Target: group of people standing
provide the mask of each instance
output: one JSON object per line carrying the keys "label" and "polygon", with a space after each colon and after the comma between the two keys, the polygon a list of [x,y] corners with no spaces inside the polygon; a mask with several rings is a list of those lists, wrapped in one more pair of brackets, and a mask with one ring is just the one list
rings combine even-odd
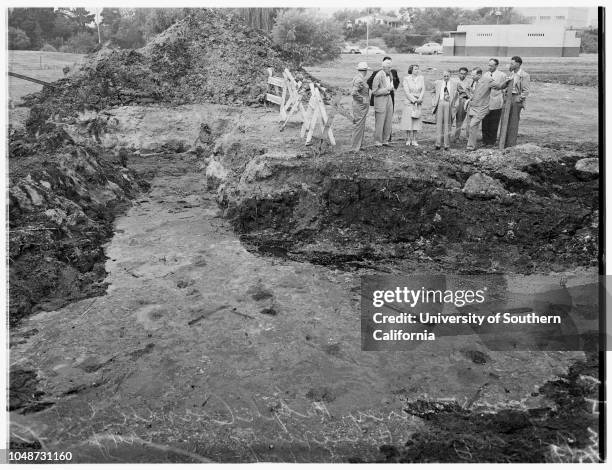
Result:
{"label": "group of people standing", "polygon": [[[452,140],[459,141],[464,123],[468,150],[475,149],[479,126],[482,126],[482,141],[484,146],[494,146],[496,142],[504,100],[503,90],[511,86],[511,100],[505,146],[516,145],[520,115],[529,94],[529,76],[522,68],[522,58],[515,56],[511,58],[509,76],[499,70],[499,60],[492,57],[489,61],[486,73],[479,67],[472,68],[471,74],[467,67],[460,67],[457,78],[452,78],[450,71],[444,71],[442,79],[435,82],[431,93],[433,113],[436,120],[436,149],[449,149]],[[354,130],[352,137],[352,149],[358,151],[363,147],[366,118],[370,105],[374,106],[375,119],[374,146],[390,146],[395,100],[395,91],[399,89],[402,107],[399,129],[406,131],[407,137],[406,145],[418,147],[417,134],[422,128],[422,106],[426,89],[424,78],[418,65],[409,65],[408,73],[400,82],[396,70],[392,69],[391,57],[384,57],[381,69],[375,72],[366,80],[369,68],[367,62],[360,62],[357,67],[358,72],[352,81],[353,113]],[[456,131],[451,132],[453,123]]]}

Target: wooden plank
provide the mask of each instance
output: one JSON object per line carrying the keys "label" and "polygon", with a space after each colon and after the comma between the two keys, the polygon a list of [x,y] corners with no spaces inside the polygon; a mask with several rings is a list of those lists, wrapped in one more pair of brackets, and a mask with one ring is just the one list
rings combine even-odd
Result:
{"label": "wooden plank", "polygon": [[284,71],[284,72],[287,76],[288,79],[294,83],[296,82],[290,71],[286,68]]}
{"label": "wooden plank", "polygon": [[323,129],[323,136],[327,135],[331,145],[335,147],[336,143],[331,127],[333,121],[335,116],[334,112],[329,118]]}
{"label": "wooden plank", "polygon": [[306,144],[308,144],[311,142],[315,128],[319,118],[318,114],[315,111],[312,115],[309,125],[309,128],[308,133],[306,137]]}
{"label": "wooden plank", "polygon": [[308,127],[308,133],[306,137],[306,144],[308,145],[312,139],[313,133],[317,123],[319,116],[317,104],[317,97],[316,97],[314,85],[310,82],[311,98],[312,106],[313,110]]}
{"label": "wooden plank", "polygon": [[316,112],[315,105],[315,98],[313,92],[314,88],[311,82],[310,87],[311,93],[311,97],[308,104],[308,108],[306,112],[304,122],[301,131],[301,137],[303,138],[306,134],[306,133],[310,128],[310,124],[312,116]]}
{"label": "wooden plank", "polygon": [[282,120],[286,119],[286,112],[284,108],[287,96],[287,90],[286,86],[283,86],[282,94],[281,98],[282,100],[280,104],[280,119]]}
{"label": "wooden plank", "polygon": [[333,133],[331,129],[331,125],[332,119],[329,118],[326,110],[325,105],[321,96],[318,89],[316,89],[316,99],[318,106],[319,113],[321,116],[321,124],[323,137],[327,135],[329,140],[332,145],[335,145],[335,139]]}
{"label": "wooden plank", "polygon": [[274,77],[269,77],[268,80],[268,84],[271,85],[275,86],[280,87],[282,88],[285,84],[284,80],[282,78]]}
{"label": "wooden plank", "polygon": [[281,97],[267,93],[266,96],[266,100],[276,104],[281,105],[282,103],[282,97]]}
{"label": "wooden plank", "polygon": [[502,112],[500,124],[499,149],[504,149],[505,147],[508,128],[510,110],[511,106],[512,94],[512,86],[509,84],[505,90],[505,98],[504,103],[502,108]]}
{"label": "wooden plank", "polygon": [[30,77],[24,75],[9,71],[8,74],[10,76],[32,82],[42,85],[46,86],[50,86],[54,88],[56,88],[57,87],[53,84],[45,81]]}

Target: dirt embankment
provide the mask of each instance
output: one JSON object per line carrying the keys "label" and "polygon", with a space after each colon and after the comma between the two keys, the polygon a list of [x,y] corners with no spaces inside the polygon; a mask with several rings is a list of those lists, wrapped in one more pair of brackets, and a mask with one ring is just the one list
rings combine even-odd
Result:
{"label": "dirt embankment", "polygon": [[112,225],[115,215],[131,197],[148,186],[140,177],[117,161],[116,156],[95,146],[77,144],[60,127],[47,122],[34,129],[11,131],[9,141],[9,268],[10,324],[14,325],[23,317],[37,310],[54,310],[74,300],[102,294],[105,290],[104,245],[114,233]]}
{"label": "dirt embankment", "polygon": [[369,151],[367,155],[346,153],[326,158],[307,153],[294,157],[269,153],[257,155],[234,148],[215,156],[214,169],[220,176],[219,203],[246,245],[257,252],[341,267],[346,269],[367,268],[390,272],[411,269],[449,270],[460,273],[525,273],[559,271],[580,266],[596,266],[598,253],[599,185],[597,171],[584,165],[596,161],[596,146],[584,146],[558,150],[527,144],[505,150],[481,150],[469,153],[455,149],[444,155],[426,151],[419,152],[398,148]]}

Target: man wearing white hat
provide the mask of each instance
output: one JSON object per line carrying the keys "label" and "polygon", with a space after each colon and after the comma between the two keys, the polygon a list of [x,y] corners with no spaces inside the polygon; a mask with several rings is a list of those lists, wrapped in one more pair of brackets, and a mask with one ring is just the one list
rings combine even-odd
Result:
{"label": "man wearing white hat", "polygon": [[360,151],[363,143],[366,119],[369,107],[369,87],[365,78],[369,68],[367,62],[360,62],[357,66],[357,74],[353,77],[351,93],[353,100],[353,123],[355,126],[353,130],[351,147],[353,151]]}
{"label": "man wearing white hat", "polygon": [[374,96],[375,126],[374,141],[375,139],[375,146],[379,147],[384,145],[389,146],[389,140],[392,128],[393,106],[391,94],[394,89],[390,70],[392,61],[387,59],[382,61],[382,69],[375,75],[372,86],[372,92]]}

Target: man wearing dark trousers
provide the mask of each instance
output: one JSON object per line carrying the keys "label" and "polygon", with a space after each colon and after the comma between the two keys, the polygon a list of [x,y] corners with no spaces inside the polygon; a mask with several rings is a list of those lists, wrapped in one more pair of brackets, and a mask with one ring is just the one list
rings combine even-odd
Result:
{"label": "man wearing dark trousers", "polygon": [[512,87],[510,109],[505,147],[516,146],[521,111],[525,108],[530,89],[530,75],[522,69],[522,59],[518,55],[511,58],[510,70],[511,74],[510,76],[511,80],[509,86]]}
{"label": "man wearing dark trousers", "polygon": [[[503,96],[501,90],[493,88],[491,91],[489,105],[489,111],[482,121],[482,127],[483,145],[495,145],[497,138],[498,129],[503,105]],[[503,84],[506,78],[505,74],[498,69],[499,61],[495,58],[491,58],[488,63],[488,70],[483,76],[489,78],[495,83],[500,86]]]}

